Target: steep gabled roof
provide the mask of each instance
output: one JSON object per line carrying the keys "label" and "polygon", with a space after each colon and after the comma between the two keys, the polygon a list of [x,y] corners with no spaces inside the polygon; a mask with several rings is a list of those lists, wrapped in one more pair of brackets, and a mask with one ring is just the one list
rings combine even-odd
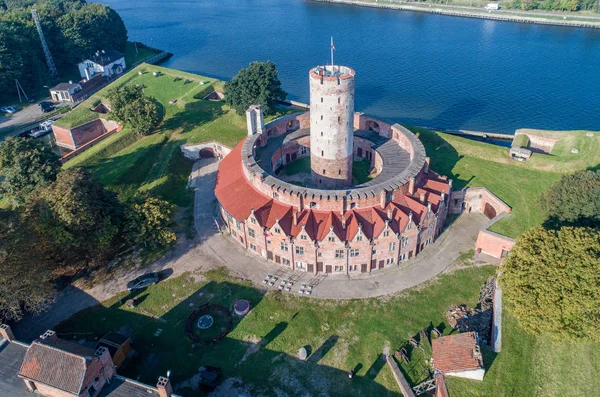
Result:
{"label": "steep gabled roof", "polygon": [[95,361],[99,361],[94,356],[95,351],[77,344],[58,339],[35,340],[26,352],[19,374],[19,376],[65,391],[72,394],[79,395],[87,375],[89,366]]}

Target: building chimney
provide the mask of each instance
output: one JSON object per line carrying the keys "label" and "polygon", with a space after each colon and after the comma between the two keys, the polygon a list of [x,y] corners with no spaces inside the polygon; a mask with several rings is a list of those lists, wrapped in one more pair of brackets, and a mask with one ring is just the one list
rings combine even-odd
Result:
{"label": "building chimney", "polygon": [[345,229],[346,227],[346,219],[344,214],[342,214],[341,218],[342,228]]}
{"label": "building chimney", "polygon": [[170,379],[166,377],[161,376],[158,378],[158,382],[156,386],[158,391],[159,397],[171,397],[173,392],[171,382],[170,384]]}
{"label": "building chimney", "polygon": [[426,157],[425,159],[424,172],[426,174],[428,174],[429,170],[430,162],[430,157]]}
{"label": "building chimney", "polygon": [[387,219],[390,220],[392,219],[392,214],[393,212],[391,206],[389,209],[388,207],[387,214]]}
{"label": "building chimney", "polygon": [[441,192],[441,195],[440,202],[444,202],[445,200],[445,193],[443,192]]}
{"label": "building chimney", "polygon": [[426,199],[426,195],[425,192],[421,192],[420,195],[420,201],[421,203],[425,203]]}
{"label": "building chimney", "polygon": [[385,208],[386,204],[386,191],[384,190],[382,190],[380,194],[380,205],[382,209]]}
{"label": "building chimney", "polygon": [[431,212],[431,202],[428,202],[427,207],[428,205],[428,212]]}
{"label": "building chimney", "polygon": [[44,334],[40,336],[40,339],[45,340],[51,340],[58,339],[57,335],[56,335],[55,331],[51,330],[47,330]]}
{"label": "building chimney", "polygon": [[8,342],[12,342],[15,338],[15,337],[10,326],[6,324],[0,324],[0,336]]}
{"label": "building chimney", "polygon": [[409,225],[412,221],[413,216],[413,212],[411,211],[410,210],[409,215],[408,223]]}
{"label": "building chimney", "polygon": [[293,214],[293,224],[295,227],[298,223],[298,211],[295,211],[294,209]]}
{"label": "building chimney", "polygon": [[416,178],[412,177],[409,182],[409,193],[410,195],[414,194],[415,188],[415,179]]}

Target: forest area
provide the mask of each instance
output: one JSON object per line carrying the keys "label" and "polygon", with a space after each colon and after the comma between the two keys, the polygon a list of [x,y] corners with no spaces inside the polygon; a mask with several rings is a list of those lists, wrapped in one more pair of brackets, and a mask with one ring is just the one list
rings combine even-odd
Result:
{"label": "forest area", "polygon": [[0,0],[0,100],[15,97],[15,80],[16,78],[27,92],[38,92],[43,86],[52,84],[39,36],[31,12],[32,8],[37,10],[44,35],[59,74],[64,76],[76,69],[75,65],[98,50],[107,49],[124,51],[128,37],[125,25],[118,13],[106,5],[95,3],[91,4],[81,0]]}

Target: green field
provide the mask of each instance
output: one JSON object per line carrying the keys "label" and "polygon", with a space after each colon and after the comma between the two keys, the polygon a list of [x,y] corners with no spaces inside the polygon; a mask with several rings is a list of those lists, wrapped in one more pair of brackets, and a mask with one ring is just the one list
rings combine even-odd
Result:
{"label": "green field", "polygon": [[[253,391],[273,395],[275,389],[283,390],[290,395],[300,395],[300,390],[311,395],[320,395],[320,391],[326,391],[325,395],[377,395],[400,396],[397,386],[382,356],[384,346],[390,346],[392,352],[431,324],[449,333],[451,329],[442,325],[447,307],[453,303],[475,305],[480,287],[496,269],[487,265],[440,276],[437,280],[395,296],[376,299],[337,301],[302,298],[290,294],[262,293],[248,284],[228,276],[222,270],[194,275],[204,281],[195,282],[193,274],[165,281],[136,294],[142,302],[132,310],[119,303],[131,298],[125,292],[95,307],[81,312],[56,328],[59,336],[92,340],[113,329],[128,325],[135,333],[134,348],[140,353],[120,372],[125,375],[152,384],[158,375],[171,368],[175,384],[190,378],[202,364],[222,367],[225,377],[240,377]],[[253,309],[242,321],[235,317],[231,333],[216,345],[193,348],[184,331],[185,321],[193,309],[204,303],[219,303],[231,309],[233,303],[240,298],[251,300]],[[428,377],[423,351],[415,351],[410,365],[401,364],[409,379],[416,384]],[[305,346],[312,356],[306,362],[295,359],[299,348]],[[350,383],[346,374],[353,368],[357,369],[356,378]],[[157,321],[150,315],[163,318],[166,322]],[[159,336],[155,336],[157,329],[163,329]],[[196,394],[177,391],[186,396]]]}
{"label": "green field", "polygon": [[[562,139],[556,145],[551,155],[547,155],[534,153],[531,159],[525,162],[515,161],[509,158],[507,148],[479,142],[456,136],[410,127],[418,135],[431,159],[431,169],[453,180],[453,188],[458,189],[466,187],[485,187],[513,208],[510,214],[493,225],[490,230],[511,237],[515,237],[530,228],[543,222],[544,215],[539,206],[538,196],[564,173],[570,173],[580,169],[595,168],[600,162],[600,134],[596,133],[594,137],[587,137],[585,131],[562,132],[540,132],[555,135]],[[580,151],[577,155],[570,152],[571,147],[580,147]]]}

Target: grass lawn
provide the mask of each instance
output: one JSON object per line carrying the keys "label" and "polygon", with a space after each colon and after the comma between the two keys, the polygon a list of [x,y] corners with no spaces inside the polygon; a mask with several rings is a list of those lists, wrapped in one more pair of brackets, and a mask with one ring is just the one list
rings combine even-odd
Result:
{"label": "grass lawn", "polygon": [[311,171],[310,160],[310,156],[306,156],[290,162],[286,164],[281,172],[282,175],[287,175],[289,176],[304,172],[305,173],[310,173]]}
{"label": "grass lawn", "polygon": [[[264,295],[249,284],[230,277],[223,271],[213,271],[203,274],[187,275],[165,281],[136,294],[142,302],[135,309],[129,309],[118,302],[133,297],[123,293],[97,306],[79,313],[56,328],[59,335],[75,339],[99,337],[111,330],[127,325],[135,334],[134,348],[140,353],[119,372],[125,375],[152,384],[156,381],[156,377],[171,368],[175,385],[188,379],[203,365],[222,367],[225,377],[238,377],[256,394],[274,395],[277,388],[290,395],[298,395],[301,390],[309,395],[377,395],[400,396],[399,390],[382,356],[383,346],[390,346],[392,352],[432,324],[447,333],[451,331],[442,325],[447,307],[453,303],[473,305],[477,302],[480,287],[489,276],[495,272],[495,268],[488,266],[470,268],[439,276],[438,280],[430,282],[396,296],[374,299],[339,301],[309,299],[287,294],[268,293]],[[240,298],[251,300],[253,310],[243,319],[234,318],[232,332],[215,346],[200,345],[193,348],[184,331],[185,320],[194,309],[203,303],[218,303],[230,308]],[[428,377],[424,360],[425,354],[416,350],[409,365],[401,364],[412,383],[418,383]],[[306,347],[311,356],[306,362],[295,358],[300,347]],[[346,374],[352,367],[356,369],[356,378],[350,383]],[[184,396],[197,395],[189,390],[180,390]],[[155,336],[157,329],[163,329],[159,336]],[[154,318],[161,317],[164,323]]]}
{"label": "grass lawn", "polygon": [[[508,149],[447,134],[443,134],[424,129],[411,127],[425,146],[427,153],[431,158],[431,166],[434,171],[453,179],[453,189],[482,186],[487,188],[513,208],[513,212],[492,226],[490,230],[511,237],[515,237],[532,227],[543,222],[544,216],[538,204],[538,196],[563,174],[597,166],[600,161],[600,134],[588,138],[585,131],[555,133],[562,139],[556,146],[551,156],[535,153],[530,161],[519,162],[509,159],[507,153]],[[570,153],[571,145],[581,146],[579,157]]]}
{"label": "grass lawn", "polygon": [[372,179],[370,172],[371,165],[370,161],[366,160],[360,161],[354,161],[352,165],[352,183],[355,185],[359,185],[363,183],[367,182]]}
{"label": "grass lawn", "polygon": [[597,395],[600,388],[600,344],[576,342],[555,342],[546,337],[537,337],[525,332],[514,317],[504,311],[502,351],[499,355],[484,354],[485,365],[490,367],[483,382],[447,377],[450,396],[467,397],[480,397],[495,396],[499,397],[530,396],[546,397],[555,396],[584,397]]}

